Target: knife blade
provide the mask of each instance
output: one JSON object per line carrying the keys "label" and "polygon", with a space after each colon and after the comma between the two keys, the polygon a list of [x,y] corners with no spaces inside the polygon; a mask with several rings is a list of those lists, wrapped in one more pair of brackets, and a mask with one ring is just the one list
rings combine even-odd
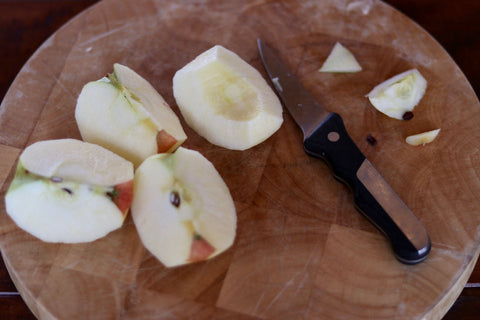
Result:
{"label": "knife blade", "polygon": [[295,121],[303,131],[303,146],[306,153],[310,156],[324,160],[332,170],[336,179],[348,185],[353,193],[356,208],[382,232],[390,241],[395,257],[401,262],[407,264],[414,264],[424,261],[431,249],[431,242],[427,231],[419,220],[363,154],[348,134],[340,114],[326,111],[281,60],[277,54],[260,39],[258,39],[258,47],[263,64],[272,83],[280,99]]}

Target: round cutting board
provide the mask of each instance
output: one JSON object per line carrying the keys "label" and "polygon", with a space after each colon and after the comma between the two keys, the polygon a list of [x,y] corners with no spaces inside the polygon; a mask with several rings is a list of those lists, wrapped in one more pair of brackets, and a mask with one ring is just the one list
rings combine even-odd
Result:
{"label": "round cutting board", "polygon": [[[6,213],[3,200],[0,207],[0,242],[4,261],[17,288],[35,315],[42,319],[167,319],[177,318],[222,319],[399,319],[440,318],[458,296],[478,257],[480,241],[480,148],[480,104],[463,74],[440,45],[415,23],[380,1],[314,0],[291,1],[159,0],[104,0],[76,17],[50,37],[24,66],[8,92],[0,108],[0,168],[1,194],[3,198],[13,177],[17,157],[27,145],[40,140],[62,138],[81,138],[74,117],[76,99],[83,85],[112,71],[113,63],[118,62],[131,67],[153,84],[180,117],[188,138],[183,146],[199,151],[215,165],[229,187],[237,208],[238,224],[235,243],[226,253],[208,261],[170,269],[165,268],[143,247],[130,216],[122,228],[93,243],[75,245],[43,243],[18,228]],[[432,251],[424,262],[411,266],[398,263],[383,235],[355,210],[350,190],[336,181],[324,162],[309,157],[303,152],[301,132],[286,112],[282,128],[264,143],[242,152],[227,150],[210,144],[188,127],[181,117],[172,94],[172,78],[175,72],[199,54],[218,43],[235,52],[265,75],[256,46],[258,37],[277,50],[285,62],[326,109],[341,114],[354,141],[426,227],[432,240]],[[392,76],[416,67],[429,82],[426,93],[409,121],[394,120],[376,112],[365,96],[374,86]],[[349,48],[363,67],[363,71],[353,74],[331,74],[317,72],[337,40]],[[415,148],[405,143],[405,136],[441,127],[441,133],[433,143]],[[372,145],[367,142],[368,134],[378,142]]]}

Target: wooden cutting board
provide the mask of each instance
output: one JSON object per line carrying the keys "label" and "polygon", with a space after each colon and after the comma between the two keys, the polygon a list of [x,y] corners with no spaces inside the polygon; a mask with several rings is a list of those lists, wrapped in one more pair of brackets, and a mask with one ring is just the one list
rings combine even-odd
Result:
{"label": "wooden cutting board", "polygon": [[[24,66],[8,92],[0,108],[0,175],[2,199],[13,176],[17,157],[26,146],[38,140],[80,137],[74,118],[76,99],[83,85],[111,71],[114,61],[128,65],[149,80],[179,115],[172,92],[172,77],[176,71],[200,53],[216,44],[221,44],[237,53],[265,75],[256,46],[258,36],[276,49],[284,60],[325,108],[341,114],[354,141],[425,225],[432,239],[432,250],[428,259],[419,265],[407,266],[396,261],[385,238],[355,210],[350,190],[335,181],[325,163],[309,157],[303,152],[300,131],[286,112],[281,129],[265,142],[244,152],[226,150],[208,143],[182,122],[189,137],[183,146],[202,152],[216,167],[230,188],[237,209],[238,225],[235,245],[225,253],[209,261],[167,270],[142,246],[131,218],[117,231],[93,243],[72,245],[43,243],[18,228],[5,212],[3,200],[0,207],[0,243],[4,261],[20,293],[35,315],[42,319],[261,319],[437,319],[443,315],[459,294],[478,258],[480,241],[480,148],[480,104],[464,75],[439,44],[415,23],[380,1],[289,0],[271,1],[104,0],[76,17],[48,39]],[[428,82],[428,88],[411,121],[400,121],[388,118],[375,110],[364,96],[377,84],[394,75],[412,68],[418,68]],[[316,72],[337,40],[349,48],[363,67],[363,71],[355,74],[329,74]],[[413,148],[405,143],[405,136],[441,127],[441,133],[432,144]],[[375,145],[367,144],[366,137],[370,134],[378,141]]]}

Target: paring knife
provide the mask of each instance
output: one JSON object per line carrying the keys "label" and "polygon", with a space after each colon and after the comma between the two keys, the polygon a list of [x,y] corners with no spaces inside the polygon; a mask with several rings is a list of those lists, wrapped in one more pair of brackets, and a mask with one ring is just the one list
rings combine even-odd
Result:
{"label": "paring knife", "polygon": [[303,131],[304,139],[303,144],[305,152],[311,156],[325,160],[332,170],[336,179],[349,185],[353,192],[356,207],[362,213],[379,229],[389,238],[396,257],[400,262],[407,264],[415,264],[425,260],[431,248],[431,242],[426,230],[419,220],[399,197],[362,153],[349,136],[344,126],[343,121],[339,114],[326,111],[288,69],[271,48],[258,39],[258,46],[262,61],[276,91],[286,108]]}

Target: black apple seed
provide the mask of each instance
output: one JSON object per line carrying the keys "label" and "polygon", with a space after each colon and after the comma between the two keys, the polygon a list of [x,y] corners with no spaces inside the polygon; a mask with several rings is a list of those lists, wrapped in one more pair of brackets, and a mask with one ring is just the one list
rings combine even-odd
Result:
{"label": "black apple seed", "polygon": [[373,145],[372,146],[376,144],[377,142],[377,141],[373,136],[369,134],[368,136],[367,134],[367,139],[366,139],[369,145]]}
{"label": "black apple seed", "polygon": [[170,197],[169,199],[171,204],[176,207],[178,208],[180,205],[181,201],[179,193],[177,191],[173,191],[170,193]]}
{"label": "black apple seed", "polygon": [[73,191],[67,188],[63,188],[61,189],[71,195],[73,194]]}
{"label": "black apple seed", "polygon": [[403,116],[402,115],[403,120],[411,120],[414,116],[413,112],[409,111],[408,111],[406,112],[405,112]]}

